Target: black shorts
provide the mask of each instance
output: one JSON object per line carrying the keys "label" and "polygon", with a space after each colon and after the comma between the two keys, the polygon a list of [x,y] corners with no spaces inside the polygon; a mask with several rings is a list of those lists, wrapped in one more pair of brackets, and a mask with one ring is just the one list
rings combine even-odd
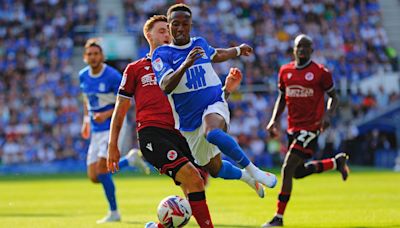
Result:
{"label": "black shorts", "polygon": [[310,131],[302,130],[289,134],[288,132],[288,151],[291,151],[290,152],[298,155],[304,159],[311,159],[318,147],[318,141],[319,131]]}
{"label": "black shorts", "polygon": [[151,164],[158,169],[161,174],[165,174],[171,177],[175,180],[175,176],[179,169],[183,166],[188,162],[192,162],[192,164],[196,164],[195,163],[188,144],[185,138],[177,132],[157,127],[148,127],[141,129],[138,133],[140,148],[145,159]]}

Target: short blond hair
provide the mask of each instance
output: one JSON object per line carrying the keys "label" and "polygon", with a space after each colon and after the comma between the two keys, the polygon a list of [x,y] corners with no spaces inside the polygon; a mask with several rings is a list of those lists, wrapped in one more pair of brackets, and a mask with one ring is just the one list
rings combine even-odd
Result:
{"label": "short blond hair", "polygon": [[167,17],[164,15],[155,15],[151,17],[145,22],[143,29],[143,33],[146,37],[146,33],[150,32],[154,26],[155,23],[158,22],[167,22]]}
{"label": "short blond hair", "polygon": [[103,51],[101,46],[100,43],[100,39],[98,38],[91,38],[86,41],[88,42],[86,42],[84,47],[86,51],[89,47],[98,47],[102,53],[102,51]]}

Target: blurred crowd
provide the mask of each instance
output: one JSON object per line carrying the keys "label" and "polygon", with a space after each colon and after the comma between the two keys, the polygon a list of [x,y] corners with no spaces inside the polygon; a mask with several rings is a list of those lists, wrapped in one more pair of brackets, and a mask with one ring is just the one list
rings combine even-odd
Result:
{"label": "blurred crowd", "polygon": [[96,1],[91,0],[81,1],[35,0],[31,1],[15,0],[1,0],[0,5],[0,144],[0,151],[2,163],[47,162],[56,160],[84,158],[86,144],[80,139],[81,108],[78,100],[79,90],[77,78],[72,76],[73,71],[71,61],[74,45],[83,41],[83,37],[75,33],[75,27],[96,24]]}
{"label": "blurred crowd", "polygon": [[[190,5],[193,15],[192,35],[204,36],[213,47],[225,47],[234,46],[245,42],[254,47],[255,55],[214,65],[222,80],[232,66],[238,66],[244,74],[244,84],[248,87],[267,84],[267,92],[247,93],[230,100],[232,118],[230,132],[236,136],[240,144],[259,165],[264,166],[280,163],[286,151],[286,135],[282,134],[279,139],[270,139],[265,129],[271,115],[276,95],[277,74],[280,66],[292,60],[292,48],[294,37],[300,33],[307,33],[313,38],[314,44],[313,60],[325,65],[332,73],[337,86],[342,79],[347,80],[348,84],[353,84],[376,73],[399,71],[398,57],[394,49],[389,46],[387,35],[382,25],[382,18],[378,0],[344,0],[340,1],[328,0],[323,1],[307,0],[256,0],[252,1],[234,0],[212,0],[208,1],[188,0],[184,2]],[[342,142],[358,137],[358,131],[352,120],[370,115],[396,101],[400,100],[400,94],[386,91],[381,87],[378,92],[370,91],[364,94],[359,90],[355,92],[349,91],[349,96],[341,97],[340,109],[331,129],[320,136],[321,157],[330,155],[345,147]],[[142,26],[147,18],[155,13],[164,13],[171,1],[157,0],[144,2],[139,0],[124,0],[126,31],[137,35],[140,39],[139,55],[143,56],[148,52],[147,44],[142,35]],[[286,115],[282,119],[281,129],[286,129]],[[392,142],[391,147],[396,147]]]}
{"label": "blurred crowd", "polygon": [[[299,32],[310,34],[314,41],[314,59],[330,68],[336,82],[345,79],[351,84],[379,72],[398,71],[397,53],[389,45],[386,33],[382,26],[381,10],[377,0],[344,0],[340,1],[328,0],[321,1],[301,0],[217,0],[187,0],[193,11],[193,35],[202,35],[215,47],[230,47],[244,42],[254,46],[255,55],[214,65],[222,80],[232,66],[240,67],[244,75],[243,85],[249,86],[266,85],[267,91],[233,94],[229,101],[232,115],[230,131],[258,165],[266,166],[279,165],[286,150],[286,138],[283,132],[286,127],[286,115],[281,120],[282,135],[277,139],[271,139],[264,129],[270,117],[276,95],[277,73],[280,66],[292,60],[292,41]],[[98,19],[97,0],[76,0],[72,1],[50,0],[1,0],[0,5],[0,153],[2,164],[30,162],[45,162],[68,159],[84,160],[87,144],[80,136],[82,113],[77,77],[72,75],[72,54],[74,46],[82,46],[88,34],[95,32]],[[382,88],[376,92],[350,92],[349,96],[341,97],[341,107],[330,130],[320,136],[321,157],[343,148],[343,143],[360,135],[352,120],[369,114],[400,100],[399,93],[389,93]],[[156,13],[164,13],[172,2],[165,0],[123,0],[126,31],[138,38],[138,56],[144,56],[148,50],[147,43],[142,34],[142,26],[148,17]],[[107,32],[113,32],[117,20],[114,14],[109,14],[105,26]]]}
{"label": "blurred crowd", "polygon": [[[254,47],[255,55],[239,63],[232,61],[218,67],[219,73],[226,73],[233,62],[244,70],[246,84],[261,84],[275,81],[279,67],[291,60],[291,48],[294,37],[300,33],[308,33],[314,40],[314,57],[316,61],[327,66],[333,73],[336,80],[343,77],[353,82],[369,76],[377,72],[398,71],[397,54],[388,44],[388,37],[382,25],[382,19],[379,5],[377,0],[343,0],[339,1],[329,0],[256,0],[252,1],[238,0],[211,0],[207,1],[193,0],[183,1],[191,6],[193,14],[193,35],[200,35],[206,38],[213,47],[228,47],[245,42],[250,44]],[[156,12],[164,14],[171,2],[166,0],[124,0],[125,5],[126,31],[141,35],[142,26],[148,17]],[[142,39],[142,50],[146,50],[146,42]]]}

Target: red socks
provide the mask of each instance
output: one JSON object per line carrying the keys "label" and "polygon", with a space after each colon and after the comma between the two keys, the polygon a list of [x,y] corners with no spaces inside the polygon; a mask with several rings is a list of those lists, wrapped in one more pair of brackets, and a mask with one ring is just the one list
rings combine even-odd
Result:
{"label": "red socks", "polygon": [[281,192],[278,197],[277,207],[277,211],[276,214],[282,216],[283,216],[284,212],[285,212],[286,206],[290,198],[290,193]]}
{"label": "red socks", "polygon": [[192,214],[195,218],[198,224],[201,228],[212,228],[214,227],[212,222],[207,203],[206,204],[205,193],[204,191],[200,192],[188,193],[188,199],[192,210]]}

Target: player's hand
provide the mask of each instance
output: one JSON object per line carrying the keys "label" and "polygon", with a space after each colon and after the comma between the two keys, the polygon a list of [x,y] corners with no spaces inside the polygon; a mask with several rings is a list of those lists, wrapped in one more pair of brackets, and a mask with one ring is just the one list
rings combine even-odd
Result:
{"label": "player's hand", "polygon": [[253,52],[253,48],[250,46],[246,44],[242,44],[239,46],[240,50],[240,55],[244,56],[248,56]]}
{"label": "player's hand", "polygon": [[185,60],[182,64],[183,65],[188,68],[189,67],[193,65],[195,61],[205,55],[205,52],[201,47],[197,46],[191,50]]}
{"label": "player's hand", "polygon": [[270,135],[272,137],[270,138],[275,138],[279,135],[279,131],[277,125],[277,123],[272,121],[267,125],[266,129]]}
{"label": "player's hand", "polygon": [[230,68],[229,74],[225,80],[225,91],[229,93],[231,93],[237,89],[240,85],[242,79],[242,75],[241,71],[237,68]]}
{"label": "player's hand", "polygon": [[88,122],[83,122],[81,129],[81,134],[82,138],[86,140],[90,138],[90,123]]}
{"label": "player's hand", "polygon": [[107,111],[103,112],[97,112],[93,114],[93,120],[97,123],[101,123],[105,121],[105,120],[109,118],[109,116],[107,112]]}
{"label": "player's hand", "polygon": [[329,128],[329,127],[331,124],[330,116],[326,113],[325,113],[320,123],[320,131],[322,132],[328,128]]}
{"label": "player's hand", "polygon": [[119,164],[120,156],[120,152],[117,145],[115,145],[109,144],[108,146],[107,167],[108,171],[112,173],[119,171]]}

